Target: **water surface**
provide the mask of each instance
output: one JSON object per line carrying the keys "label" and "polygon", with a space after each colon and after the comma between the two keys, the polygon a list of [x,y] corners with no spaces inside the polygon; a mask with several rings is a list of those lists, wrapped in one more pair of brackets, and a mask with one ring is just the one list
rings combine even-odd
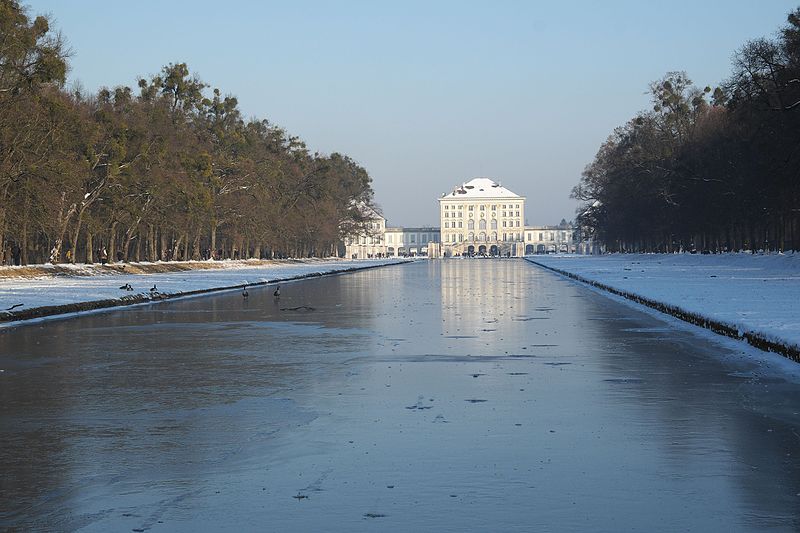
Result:
{"label": "water surface", "polygon": [[800,527],[799,385],[765,374],[740,354],[746,350],[616,301],[519,260],[450,260],[418,262],[282,285],[282,297],[276,301],[270,288],[253,289],[246,301],[236,292],[34,324],[0,332],[0,462],[0,529],[99,531],[310,531],[753,530],[794,531]]}

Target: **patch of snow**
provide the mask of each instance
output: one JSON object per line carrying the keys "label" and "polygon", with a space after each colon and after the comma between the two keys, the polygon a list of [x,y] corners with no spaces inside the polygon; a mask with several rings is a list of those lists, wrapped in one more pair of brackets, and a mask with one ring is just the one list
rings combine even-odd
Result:
{"label": "patch of snow", "polygon": [[767,254],[730,253],[706,255],[694,254],[614,254],[590,256],[570,255],[548,255],[529,257],[533,261],[633,294],[664,303],[733,327],[742,332],[755,333],[766,339],[800,347],[800,253]]}

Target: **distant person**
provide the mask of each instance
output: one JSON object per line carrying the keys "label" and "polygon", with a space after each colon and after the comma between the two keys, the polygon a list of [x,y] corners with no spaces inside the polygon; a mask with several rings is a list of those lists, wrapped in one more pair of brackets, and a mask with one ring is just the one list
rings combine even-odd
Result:
{"label": "distant person", "polygon": [[99,256],[102,265],[106,265],[108,261],[108,254],[107,250],[104,246],[100,251]]}

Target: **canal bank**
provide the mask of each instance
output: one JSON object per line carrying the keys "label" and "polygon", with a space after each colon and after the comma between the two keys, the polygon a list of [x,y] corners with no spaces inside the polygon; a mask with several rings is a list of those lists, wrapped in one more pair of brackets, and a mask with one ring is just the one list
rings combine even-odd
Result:
{"label": "canal bank", "polygon": [[547,256],[525,257],[528,262],[556,273],[725,336],[739,340],[764,351],[776,353],[800,363],[800,324],[798,317],[800,294],[800,261],[792,255],[761,256],[750,254],[725,254],[709,256],[692,254],[615,254],[602,256]]}
{"label": "canal bank", "polygon": [[196,262],[178,262],[106,265],[70,265],[65,268],[52,265],[6,269],[5,276],[0,277],[0,327],[34,319],[73,316],[77,313],[94,312],[117,307],[147,304],[173,299],[204,295],[218,292],[260,287],[310,278],[410,262],[410,259],[359,260],[305,260]]}

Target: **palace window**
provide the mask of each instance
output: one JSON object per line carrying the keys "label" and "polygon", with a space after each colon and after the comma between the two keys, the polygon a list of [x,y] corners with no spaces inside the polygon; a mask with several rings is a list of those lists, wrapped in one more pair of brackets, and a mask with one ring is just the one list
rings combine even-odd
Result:
{"label": "palace window", "polygon": [[473,230],[475,225],[474,220],[469,220],[467,226],[468,229]]}
{"label": "palace window", "polygon": [[468,210],[471,211],[475,210],[474,209],[474,207],[475,206],[472,205],[468,206]]}
{"label": "palace window", "polygon": [[449,227],[449,222],[447,221],[445,221],[444,225],[445,229],[448,229]]}
{"label": "palace window", "polygon": [[496,219],[492,219],[491,222],[491,229],[495,229],[496,230],[498,226],[497,221]]}

